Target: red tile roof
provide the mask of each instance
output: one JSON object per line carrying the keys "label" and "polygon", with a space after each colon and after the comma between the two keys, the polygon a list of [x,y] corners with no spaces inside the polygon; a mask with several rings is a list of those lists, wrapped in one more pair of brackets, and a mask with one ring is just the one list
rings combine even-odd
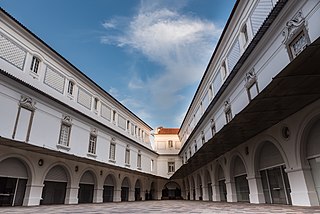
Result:
{"label": "red tile roof", "polygon": [[159,127],[158,129],[158,133],[156,134],[178,134],[179,130],[179,128],[167,128]]}

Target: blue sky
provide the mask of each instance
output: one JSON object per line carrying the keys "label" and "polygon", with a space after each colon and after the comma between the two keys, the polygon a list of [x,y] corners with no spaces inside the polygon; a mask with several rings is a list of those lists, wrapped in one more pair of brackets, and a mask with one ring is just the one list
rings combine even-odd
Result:
{"label": "blue sky", "polygon": [[221,33],[236,0],[50,0],[0,0],[0,6],[4,9],[103,88],[138,116],[151,126],[180,127],[182,121],[189,106]]}

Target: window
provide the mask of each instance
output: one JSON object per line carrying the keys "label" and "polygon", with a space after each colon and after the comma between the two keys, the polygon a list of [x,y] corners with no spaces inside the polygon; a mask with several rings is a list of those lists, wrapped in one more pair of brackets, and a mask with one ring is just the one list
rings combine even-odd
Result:
{"label": "window", "polygon": [[174,173],[175,171],[175,162],[168,162],[168,173]]}
{"label": "window", "polygon": [[14,129],[12,136],[12,139],[15,139],[27,142],[29,141],[29,138],[33,120],[34,112],[36,108],[35,105],[36,102],[30,97],[25,97],[27,96],[22,95],[20,101],[15,124]]}
{"label": "window", "polygon": [[187,156],[187,152],[185,152],[185,163],[187,163],[188,157]]}
{"label": "window", "polygon": [[33,73],[38,74],[39,67],[40,61],[40,59],[34,56],[33,56],[30,69]]}
{"label": "window", "polygon": [[137,168],[140,169],[141,169],[141,158],[142,160],[141,156],[141,152],[139,150],[137,158]]}
{"label": "window", "polygon": [[197,147],[197,143],[195,139],[194,148],[196,153],[198,149]]}
{"label": "window", "polygon": [[224,61],[221,66],[221,71],[220,69],[221,75],[223,80],[225,80],[227,76],[227,70],[225,61]]}
{"label": "window", "polygon": [[135,125],[131,124],[131,135],[134,135],[134,129]]}
{"label": "window", "polygon": [[173,142],[174,141],[170,140],[168,142],[168,148],[173,148]]}
{"label": "window", "polygon": [[96,148],[97,136],[92,134],[90,134],[89,143],[88,153],[92,154],[96,154]]}
{"label": "window", "polygon": [[94,106],[93,106],[95,111],[99,110],[98,109],[98,105],[99,99],[98,98],[94,98]]}
{"label": "window", "polygon": [[192,156],[191,147],[189,147],[189,157],[191,157]]}
{"label": "window", "polygon": [[115,153],[116,145],[113,141],[112,143],[111,141],[110,146],[109,159],[113,161],[115,161]]}
{"label": "window", "polygon": [[228,109],[225,113],[226,117],[226,122],[229,123],[232,119],[232,113],[230,108],[229,111]]}
{"label": "window", "polygon": [[61,123],[63,124],[61,124],[60,135],[58,144],[68,147],[69,147],[69,142],[70,136],[71,126]]}
{"label": "window", "polygon": [[127,121],[127,128],[126,126],[128,132],[130,129],[130,121]]}
{"label": "window", "polygon": [[259,91],[257,82],[257,78],[254,69],[253,69],[246,73],[246,75],[245,79],[246,83],[245,86],[247,90],[249,101],[250,101],[256,97],[258,95]]}
{"label": "window", "polygon": [[249,40],[247,26],[245,23],[243,27],[242,27],[240,35],[241,35],[242,43],[242,47],[245,48]]}
{"label": "window", "polygon": [[73,95],[74,89],[74,82],[70,81],[69,80],[67,92],[69,95]]}
{"label": "window", "polygon": [[232,115],[230,101],[228,100],[226,100],[224,104],[224,106],[225,110],[224,108],[226,119],[226,123],[229,123],[232,119]]}
{"label": "window", "polygon": [[130,164],[130,148],[129,150],[128,145],[125,152],[125,164],[128,165]]}
{"label": "window", "polygon": [[210,85],[209,90],[209,99],[212,100],[213,98],[213,90],[212,85]]}
{"label": "window", "polygon": [[289,46],[291,54],[292,59],[299,55],[307,46],[308,44],[308,40],[306,35],[304,31],[301,31],[294,39],[290,44]]}
{"label": "window", "polygon": [[116,121],[116,111],[114,109],[112,112],[112,119],[115,124]]}
{"label": "window", "polygon": [[205,142],[205,136],[202,130],[202,138],[201,136],[202,146]]}
{"label": "window", "polygon": [[216,133],[216,128],[215,123],[213,119],[211,119],[211,128],[212,138]]}
{"label": "window", "polygon": [[259,93],[258,86],[256,82],[254,82],[248,89],[247,87],[248,97],[250,101],[255,98],[258,94]]}
{"label": "window", "polygon": [[151,159],[151,172],[154,171],[154,161],[155,160]]}

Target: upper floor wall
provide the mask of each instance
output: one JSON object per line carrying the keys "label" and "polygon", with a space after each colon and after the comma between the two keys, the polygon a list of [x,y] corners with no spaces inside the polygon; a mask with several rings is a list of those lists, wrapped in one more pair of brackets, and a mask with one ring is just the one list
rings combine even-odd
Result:
{"label": "upper floor wall", "polygon": [[[180,156],[186,161],[206,142],[225,125],[249,103],[260,92],[271,82],[273,77],[277,74],[287,65],[309,44],[319,37],[320,30],[316,23],[320,20],[319,1],[279,1],[279,4],[285,4],[281,11],[275,12],[274,21],[264,34],[259,41],[251,42],[270,13],[277,3],[276,1],[259,0],[261,1],[238,1],[219,42],[212,58],[182,125],[179,134],[183,147]],[[246,60],[237,65],[240,59],[246,53]],[[246,50],[250,46],[255,48],[248,53]],[[233,77],[228,78],[233,71]]]}
{"label": "upper floor wall", "polygon": [[98,121],[136,142],[148,148],[151,148],[150,139],[150,131],[153,129],[145,123],[96,84],[75,67],[33,34],[11,17],[4,11],[0,9],[0,60],[1,68],[15,77],[23,81],[85,114],[93,119]]}

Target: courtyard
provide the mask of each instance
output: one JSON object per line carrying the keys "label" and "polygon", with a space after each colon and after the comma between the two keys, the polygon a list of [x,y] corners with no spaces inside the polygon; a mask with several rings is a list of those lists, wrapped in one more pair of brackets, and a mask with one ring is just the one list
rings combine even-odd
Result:
{"label": "courtyard", "polygon": [[320,213],[320,207],[301,207],[286,205],[274,205],[260,204],[258,205],[246,203],[237,203],[215,202],[191,201],[175,200],[177,201],[164,201],[152,201],[130,202],[113,203],[93,204],[65,205],[54,205],[30,207],[4,207],[0,208],[0,213],[11,214],[24,214],[31,213],[35,214],[40,213],[50,214],[63,213],[127,213],[195,213],[250,213],[254,214],[275,213],[316,213]]}

